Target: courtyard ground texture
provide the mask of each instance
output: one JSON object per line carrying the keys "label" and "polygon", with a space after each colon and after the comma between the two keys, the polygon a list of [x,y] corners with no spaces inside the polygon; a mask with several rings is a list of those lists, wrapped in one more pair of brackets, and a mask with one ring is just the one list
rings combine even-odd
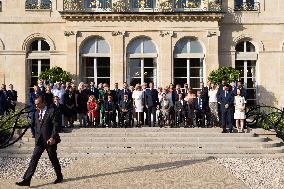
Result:
{"label": "courtyard ground texture", "polygon": [[[82,158],[61,158],[61,164],[63,165],[64,181],[62,184],[54,185],[52,183],[55,178],[52,167],[47,159],[43,158],[40,162],[36,175],[31,184],[31,188],[37,188],[50,189],[57,188],[61,189],[70,188],[74,189],[95,188],[105,189],[118,188],[125,188],[129,189],[136,188],[154,188],[152,189],[165,188],[216,189],[244,189],[248,188],[257,189],[264,189],[268,188],[273,189],[279,189],[283,188],[284,181],[282,177],[284,173],[284,158],[213,158],[209,157],[205,158],[193,158],[182,156],[173,156],[163,157],[153,156],[151,157],[104,157]],[[20,158],[2,158],[0,165],[0,177],[1,189],[8,189],[21,188],[14,185],[23,173],[28,164],[28,161]]]}

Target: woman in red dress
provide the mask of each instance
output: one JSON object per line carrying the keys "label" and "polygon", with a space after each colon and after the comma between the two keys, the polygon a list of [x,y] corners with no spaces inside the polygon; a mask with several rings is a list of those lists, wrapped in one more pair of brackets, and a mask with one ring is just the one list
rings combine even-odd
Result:
{"label": "woman in red dress", "polygon": [[98,123],[100,119],[99,118],[98,106],[96,101],[94,95],[90,95],[89,98],[88,103],[87,101],[88,112],[88,116],[90,125],[92,125],[92,126],[97,124]]}

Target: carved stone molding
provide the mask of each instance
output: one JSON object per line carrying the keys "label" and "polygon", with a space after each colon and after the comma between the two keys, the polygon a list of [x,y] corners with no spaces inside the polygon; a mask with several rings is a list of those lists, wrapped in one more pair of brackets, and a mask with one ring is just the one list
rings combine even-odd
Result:
{"label": "carved stone molding", "polygon": [[117,36],[121,35],[124,36],[126,32],[124,31],[112,31],[112,36]]}
{"label": "carved stone molding", "polygon": [[64,35],[68,37],[72,35],[75,35],[75,32],[73,31],[64,31]]}
{"label": "carved stone molding", "polygon": [[220,31],[207,31],[207,37],[220,36]]}
{"label": "carved stone molding", "polygon": [[175,33],[173,32],[175,31],[160,31],[160,36],[163,37],[168,36],[173,37]]}

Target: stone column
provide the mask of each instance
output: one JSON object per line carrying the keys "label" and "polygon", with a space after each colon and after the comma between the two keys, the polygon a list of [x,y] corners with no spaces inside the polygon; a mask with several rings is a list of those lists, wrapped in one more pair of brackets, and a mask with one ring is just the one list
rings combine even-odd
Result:
{"label": "stone column", "polygon": [[80,62],[79,57],[79,49],[77,50],[78,49],[80,44],[77,44],[77,38],[80,37],[80,32],[74,31],[65,31],[66,43],[67,43],[66,60],[66,71],[70,73],[71,74],[73,79],[75,79],[75,81],[79,82],[79,76],[80,78],[79,71]]}
{"label": "stone column", "polygon": [[111,48],[110,67],[110,83],[111,89],[117,81],[118,85],[119,83],[119,87],[122,87],[122,85],[124,81],[124,73],[126,70],[124,69],[127,63],[127,62],[124,50],[124,41],[126,32],[124,31],[113,31],[112,34],[113,38]]}
{"label": "stone column", "polygon": [[219,68],[218,43],[218,37],[220,34],[220,32],[218,31],[208,31],[207,36],[208,44],[206,48],[206,55],[204,67],[205,69],[204,81],[207,82],[208,77],[210,73],[214,70]]}
{"label": "stone column", "polygon": [[174,36],[174,32],[172,31],[160,31],[160,43],[158,51],[158,62],[157,66],[158,76],[158,85],[162,87],[164,87],[168,85],[172,82],[173,78],[173,53],[172,37]]}

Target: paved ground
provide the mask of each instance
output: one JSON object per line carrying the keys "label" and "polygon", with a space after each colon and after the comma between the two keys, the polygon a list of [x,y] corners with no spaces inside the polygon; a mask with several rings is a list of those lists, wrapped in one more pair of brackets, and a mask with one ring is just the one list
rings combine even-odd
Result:
{"label": "paved ground", "polygon": [[[166,189],[180,189],[184,188],[197,189],[243,189],[247,188],[243,182],[233,177],[231,173],[213,159],[211,158],[199,158],[195,159],[184,157],[129,157],[125,158],[121,157],[102,157],[98,158],[80,159],[74,161],[63,170],[65,178],[64,183],[57,185],[53,185],[52,182],[54,178],[39,180],[32,180],[32,188],[49,189],[53,188],[80,189],[92,189],[96,188],[105,189],[125,189],[123,188],[131,189],[136,188],[157,189],[161,188]],[[0,189],[10,189],[19,188],[14,185],[15,180],[0,180]]]}

